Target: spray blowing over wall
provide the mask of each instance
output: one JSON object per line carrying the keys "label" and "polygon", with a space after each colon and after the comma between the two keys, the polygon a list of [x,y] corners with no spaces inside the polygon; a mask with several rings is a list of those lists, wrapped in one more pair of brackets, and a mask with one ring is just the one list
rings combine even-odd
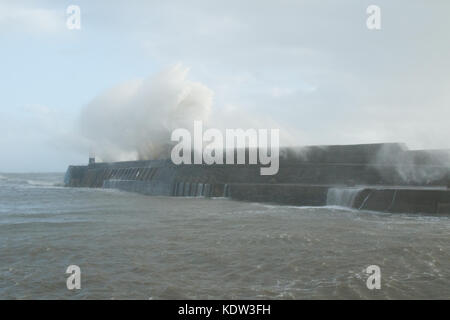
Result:
{"label": "spray blowing over wall", "polygon": [[213,91],[201,83],[191,81],[187,79],[189,70],[180,65],[175,65],[147,79],[131,81],[117,86],[107,91],[93,100],[83,109],[80,119],[80,134],[85,138],[90,149],[95,151],[96,157],[102,161],[113,161],[167,158],[170,154],[170,135],[173,130],[180,127],[190,129],[194,120],[207,120],[211,109],[213,97]]}

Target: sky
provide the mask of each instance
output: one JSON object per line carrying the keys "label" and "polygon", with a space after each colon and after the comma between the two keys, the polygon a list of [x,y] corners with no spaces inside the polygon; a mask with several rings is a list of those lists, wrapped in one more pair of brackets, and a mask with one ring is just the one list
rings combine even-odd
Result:
{"label": "sky", "polygon": [[[113,136],[108,136],[112,130],[111,118],[98,119],[86,131],[86,115],[114,114],[117,121],[128,112],[148,117],[149,126],[155,126],[170,113],[162,111],[172,107],[171,97],[191,89],[191,103],[201,103],[202,116],[212,127],[257,127],[278,128],[286,145],[339,144],[388,142],[405,142],[411,149],[432,148],[450,148],[450,60],[449,21],[450,2],[445,0],[413,0],[405,1],[365,0],[227,1],[50,1],[0,1],[0,172],[64,172],[68,164],[86,164],[89,151],[104,143],[113,144],[123,132],[139,128],[139,138],[154,132],[141,129],[147,118],[141,119],[138,127],[127,119],[121,122]],[[381,30],[369,30],[366,25],[368,5],[377,5],[381,10]],[[66,11],[71,4],[80,7],[81,29],[68,29],[66,23],[69,16]],[[179,109],[171,108],[171,120]],[[132,147],[127,139],[126,152]]]}

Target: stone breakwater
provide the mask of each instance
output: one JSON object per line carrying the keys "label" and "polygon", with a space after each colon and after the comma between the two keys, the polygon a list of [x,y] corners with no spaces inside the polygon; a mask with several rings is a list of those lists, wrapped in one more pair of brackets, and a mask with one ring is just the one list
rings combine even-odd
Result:
{"label": "stone breakwater", "polygon": [[410,151],[402,144],[368,144],[364,145],[330,146],[316,146],[301,148],[288,148],[280,150],[280,171],[274,176],[260,176],[260,165],[175,165],[169,160],[157,160],[104,163],[92,163],[82,166],[69,166],[65,178],[65,186],[72,187],[111,188],[151,195],[195,197],[227,197],[238,200],[273,203],[300,206],[319,206],[332,205],[364,210],[398,213],[450,214],[450,152],[444,150],[438,151]]}

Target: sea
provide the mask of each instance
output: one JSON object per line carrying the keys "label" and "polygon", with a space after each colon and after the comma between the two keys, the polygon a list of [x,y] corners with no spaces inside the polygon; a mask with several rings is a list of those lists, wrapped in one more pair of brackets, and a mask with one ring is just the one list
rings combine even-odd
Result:
{"label": "sea", "polygon": [[[366,299],[450,299],[450,217],[413,214],[392,214],[353,210],[337,206],[319,207],[298,207],[234,201],[226,198],[163,197],[142,195],[107,189],[67,188],[62,185],[64,173],[4,174],[0,175],[0,299]],[[68,288],[68,266],[79,266],[80,289]]]}

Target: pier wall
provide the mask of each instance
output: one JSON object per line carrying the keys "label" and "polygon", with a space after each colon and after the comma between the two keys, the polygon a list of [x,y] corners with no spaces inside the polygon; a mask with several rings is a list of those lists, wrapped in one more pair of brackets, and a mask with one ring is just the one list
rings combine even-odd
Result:
{"label": "pier wall", "polygon": [[[449,184],[450,186],[450,159],[430,153],[419,151],[409,152],[400,144],[378,144],[372,145],[314,147],[281,150],[280,168],[278,174],[271,176],[261,176],[259,165],[175,165],[169,160],[157,160],[108,163],[92,163],[86,166],[70,166],[66,172],[65,185],[71,187],[112,188],[149,195],[180,196],[227,197],[238,200],[305,206],[339,205],[358,209],[388,212],[397,212],[450,213]],[[380,151],[387,152],[391,158],[379,157]]]}

